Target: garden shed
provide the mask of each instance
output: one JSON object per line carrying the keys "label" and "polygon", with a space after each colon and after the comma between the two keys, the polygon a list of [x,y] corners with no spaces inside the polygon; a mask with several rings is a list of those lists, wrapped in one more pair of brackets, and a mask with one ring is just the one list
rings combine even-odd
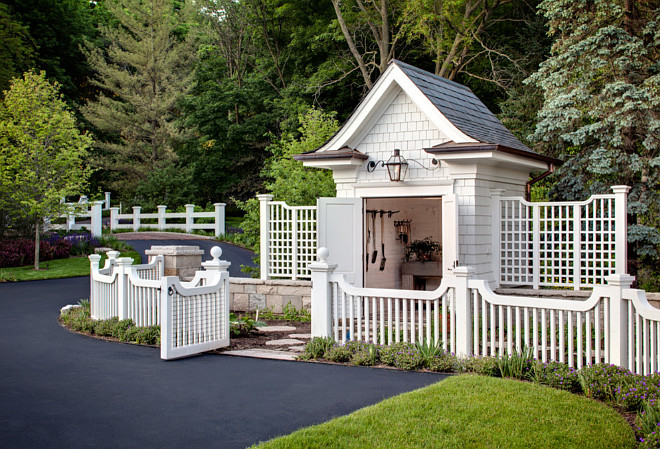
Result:
{"label": "garden shed", "polygon": [[[305,166],[331,169],[337,189],[336,198],[320,198],[317,207],[317,248],[328,247],[330,256],[328,262],[339,265],[334,272],[344,274],[349,282],[358,287],[431,290],[438,286],[442,277],[455,266],[474,266],[476,277],[499,284],[498,252],[493,246],[493,236],[500,232],[493,197],[524,196],[531,172],[550,171],[559,161],[536,153],[521,142],[498,120],[469,88],[404,63],[394,60],[340,130],[319,149],[296,156]],[[431,256],[410,254],[413,241],[418,249],[429,248]]]}

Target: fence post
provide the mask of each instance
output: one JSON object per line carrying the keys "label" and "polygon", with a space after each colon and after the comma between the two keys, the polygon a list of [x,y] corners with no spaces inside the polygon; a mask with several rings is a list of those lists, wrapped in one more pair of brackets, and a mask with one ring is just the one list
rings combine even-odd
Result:
{"label": "fence post", "polygon": [[627,197],[631,187],[623,185],[611,186],[615,196],[615,274],[627,274]]}
{"label": "fence post", "polygon": [[128,318],[128,272],[133,261],[133,259],[129,257],[121,257],[117,259],[117,263],[119,272],[118,277],[118,317],[120,321]]}
{"label": "fence post", "polygon": [[133,230],[137,232],[139,230],[140,224],[140,220],[141,206],[133,206]]}
{"label": "fence post", "polygon": [[192,226],[194,221],[193,217],[194,209],[195,206],[192,204],[186,204],[185,206],[186,222],[185,229],[188,234],[192,233]]}
{"label": "fence post", "polygon": [[165,229],[166,225],[166,212],[167,206],[165,205],[159,205],[157,206],[158,222],[158,229],[159,231],[163,231]]}
{"label": "fence post", "polygon": [[76,220],[75,209],[72,207],[70,207],[67,213],[67,231],[71,231],[74,230],[75,226],[75,218]]}
{"label": "fence post", "polygon": [[98,273],[101,256],[98,254],[91,254],[87,257],[90,261],[90,313],[92,319],[97,319],[98,315],[97,313],[98,303],[98,299],[95,293],[95,287],[96,285],[93,280],[94,278],[94,274]]}
{"label": "fence post", "polygon": [[178,277],[172,276],[165,276],[161,278],[161,301],[160,305],[161,337],[161,348],[160,355],[161,359],[166,360],[170,359],[170,353],[173,348],[173,335],[172,331],[173,307],[172,295],[174,294],[174,290],[169,288],[178,280]]}
{"label": "fence post", "polygon": [[269,279],[268,273],[269,271],[268,263],[269,253],[269,224],[270,220],[269,213],[269,202],[273,200],[273,195],[266,194],[256,195],[260,202],[260,277],[263,281]]}
{"label": "fence post", "polygon": [[332,295],[330,278],[338,264],[328,264],[327,259],[329,252],[328,248],[322,247],[317,252],[317,262],[307,265],[311,272],[311,281],[312,285],[311,300],[311,337],[328,337],[332,336]]}
{"label": "fence post", "polygon": [[581,245],[582,233],[581,218],[582,204],[575,204],[573,208],[573,278],[574,290],[580,290],[581,284]]}
{"label": "fence post", "polygon": [[622,298],[622,291],[630,287],[634,280],[634,276],[615,274],[606,277],[609,293],[609,309],[610,331],[609,343],[610,347],[604,349],[609,350],[609,363],[633,370],[633,366],[629,366],[628,341],[628,325],[629,321],[628,316],[628,306],[627,301]]}
{"label": "fence post", "polygon": [[226,203],[214,203],[215,209],[215,236],[218,237],[225,234],[225,209]]}
{"label": "fence post", "polygon": [[117,207],[111,207],[110,210],[110,231],[112,232],[116,230],[117,229],[119,218],[118,220],[119,208]]}
{"label": "fence post", "polygon": [[103,210],[109,210],[111,206],[111,192],[104,192],[105,197]]}
{"label": "fence post", "polygon": [[532,252],[533,250],[532,263],[533,289],[538,290],[540,287],[540,215],[540,206],[536,205],[532,205],[530,209],[533,215],[532,219],[533,225],[533,235]]}
{"label": "fence post", "polygon": [[102,234],[102,207],[104,203],[103,201],[93,201],[91,207],[91,232],[92,236],[96,237],[100,237]]}
{"label": "fence post", "polygon": [[491,244],[492,266],[493,274],[495,281],[493,288],[497,288],[500,286],[501,278],[501,224],[502,220],[501,205],[501,197],[505,194],[505,189],[491,189]]}
{"label": "fence post", "polygon": [[471,304],[468,286],[468,282],[475,271],[473,267],[458,267],[453,270],[453,276],[456,280],[455,285],[455,295],[456,303],[455,307],[456,313],[456,354],[460,357],[468,356],[473,353],[472,342],[472,327]]}
{"label": "fence post", "polygon": [[292,280],[297,280],[298,278],[299,259],[298,242],[298,215],[299,209],[295,208],[291,208],[292,222],[291,242],[292,246]]}

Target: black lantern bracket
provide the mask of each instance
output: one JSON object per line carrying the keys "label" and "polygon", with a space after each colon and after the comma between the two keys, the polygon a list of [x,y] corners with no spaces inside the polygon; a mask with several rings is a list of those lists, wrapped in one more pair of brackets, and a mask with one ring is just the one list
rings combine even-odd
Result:
{"label": "black lantern bracket", "polygon": [[387,162],[382,160],[374,161],[372,160],[367,163],[367,171],[370,173],[375,171],[379,164],[383,167],[386,167],[391,181],[396,182],[404,180],[409,165],[408,161],[414,162],[422,168],[428,171],[434,171],[440,167],[439,161],[434,157],[431,161],[433,167],[426,167],[419,161],[412,159],[405,159],[400,153],[400,149],[395,149],[392,155]]}

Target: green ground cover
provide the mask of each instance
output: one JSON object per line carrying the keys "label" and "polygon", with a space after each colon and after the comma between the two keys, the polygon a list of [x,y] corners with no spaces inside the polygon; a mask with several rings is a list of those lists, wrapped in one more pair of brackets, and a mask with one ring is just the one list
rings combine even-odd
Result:
{"label": "green ground cover", "polygon": [[330,447],[353,448],[452,448],[478,447],[493,448],[632,448],[636,446],[634,431],[615,410],[599,402],[548,387],[513,380],[472,375],[459,375],[422,389],[400,395],[322,424],[309,427],[256,446],[261,449],[280,448],[319,448]]}
{"label": "green ground cover", "polygon": [[[65,259],[59,259],[42,262],[40,271],[35,271],[33,265],[28,266],[4,268],[0,268],[0,281],[26,281],[52,279],[64,278],[80,276],[88,276],[90,273],[90,260],[85,256],[83,257],[72,257]],[[135,265],[141,263],[141,259],[139,253],[132,251],[120,252],[120,257],[132,257]],[[106,256],[102,253],[101,266],[105,263]]]}

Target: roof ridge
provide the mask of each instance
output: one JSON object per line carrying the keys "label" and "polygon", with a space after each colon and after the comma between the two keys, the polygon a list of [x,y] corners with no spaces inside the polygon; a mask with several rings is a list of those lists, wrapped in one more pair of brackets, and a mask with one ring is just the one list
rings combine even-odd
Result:
{"label": "roof ridge", "polygon": [[454,81],[425,70],[419,68],[411,65],[402,61],[396,59],[392,59],[389,64],[394,64],[400,66],[404,66],[409,69],[413,71],[419,72],[425,76],[429,76],[437,80],[454,86],[468,91],[473,93],[469,87]]}

